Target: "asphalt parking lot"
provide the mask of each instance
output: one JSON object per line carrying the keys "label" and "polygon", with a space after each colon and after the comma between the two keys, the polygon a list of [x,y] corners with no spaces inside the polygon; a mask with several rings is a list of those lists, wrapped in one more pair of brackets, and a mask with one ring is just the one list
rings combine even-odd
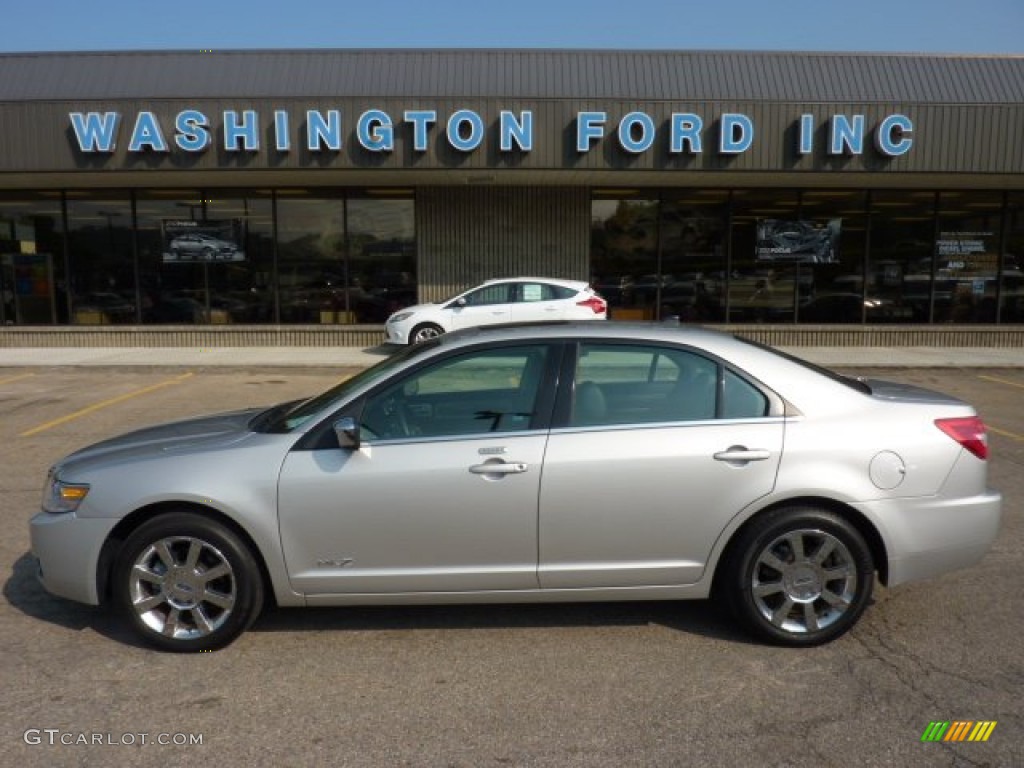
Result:
{"label": "asphalt parking lot", "polygon": [[[928,581],[876,592],[874,603],[853,632],[824,648],[791,650],[752,644],[717,607],[703,602],[564,605],[270,610],[238,642],[220,652],[189,657],[144,649],[111,612],[51,598],[37,585],[29,552],[27,519],[37,510],[45,471],[53,461],[78,447],[145,424],[247,405],[268,404],[315,393],[351,371],[56,367],[0,369],[0,506],[3,600],[0,606],[0,764],[27,766],[247,765],[432,766],[636,766],[705,765],[1024,766],[1024,375],[1024,369],[897,369],[852,371],[938,388],[973,402],[991,427],[991,484],[1004,493],[1004,520],[998,541],[979,566]],[[932,721],[996,721],[988,742],[922,743],[922,734]]]}

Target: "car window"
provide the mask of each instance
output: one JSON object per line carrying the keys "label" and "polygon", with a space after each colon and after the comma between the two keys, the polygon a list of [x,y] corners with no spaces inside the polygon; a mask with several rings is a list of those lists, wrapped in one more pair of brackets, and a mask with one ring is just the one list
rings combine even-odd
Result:
{"label": "car window", "polygon": [[475,351],[449,358],[424,368],[368,398],[361,419],[363,440],[437,437],[522,431],[531,428],[548,352],[548,345],[529,345]]}
{"label": "car window", "polygon": [[[731,371],[721,369],[716,361],[688,351],[655,346],[582,344],[578,358],[570,422],[571,426],[588,426],[760,417],[768,412],[768,400],[758,389]],[[724,385],[719,388],[720,374]]]}
{"label": "car window", "polygon": [[515,285],[514,302],[521,303],[567,299],[573,296],[576,292],[565,287],[544,283],[520,283]]}
{"label": "car window", "polygon": [[510,285],[506,283],[491,285],[484,286],[465,295],[464,298],[467,306],[480,306],[509,303],[509,291]]}

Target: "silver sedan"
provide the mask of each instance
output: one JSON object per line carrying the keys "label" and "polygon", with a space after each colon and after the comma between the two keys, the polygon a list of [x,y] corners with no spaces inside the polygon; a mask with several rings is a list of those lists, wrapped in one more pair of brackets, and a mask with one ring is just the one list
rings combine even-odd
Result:
{"label": "silver sedan", "polygon": [[79,450],[50,468],[41,511],[31,521],[32,546],[43,585],[53,594],[90,604],[116,604],[143,638],[164,650],[201,651],[225,646],[253,622],[266,602],[281,606],[679,599],[721,597],[746,629],[769,642],[805,647],[830,641],[850,629],[868,605],[876,578],[891,586],[971,565],[989,550],[999,527],[1001,496],[987,487],[987,430],[970,404],[926,389],[843,377],[727,334],[668,326],[580,323],[470,330],[415,345],[312,399],[151,427]]}

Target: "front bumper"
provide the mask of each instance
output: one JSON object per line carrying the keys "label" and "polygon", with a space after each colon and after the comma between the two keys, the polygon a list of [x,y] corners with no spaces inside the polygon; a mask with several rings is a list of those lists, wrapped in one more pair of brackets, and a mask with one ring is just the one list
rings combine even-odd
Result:
{"label": "front bumper", "polygon": [[388,343],[400,345],[406,345],[408,342],[408,337],[410,329],[402,325],[396,325],[386,324],[385,329]]}
{"label": "front bumper", "polygon": [[1001,518],[1002,496],[999,492],[989,491],[978,496],[957,498],[931,497],[893,499],[853,504],[873,522],[882,535],[888,554],[888,586],[927,578],[976,564],[990,549],[997,535]]}
{"label": "front bumper", "polygon": [[53,514],[41,512],[30,520],[31,550],[39,564],[39,579],[45,589],[52,594],[86,604],[97,605],[100,601],[97,582],[97,565],[103,544],[118,520],[109,518],[78,518],[75,513]]}

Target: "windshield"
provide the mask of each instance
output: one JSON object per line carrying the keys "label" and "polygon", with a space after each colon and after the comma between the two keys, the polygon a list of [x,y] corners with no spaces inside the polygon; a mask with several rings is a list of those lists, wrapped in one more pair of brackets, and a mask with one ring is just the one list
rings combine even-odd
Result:
{"label": "windshield", "polygon": [[388,377],[392,371],[414,358],[435,347],[441,342],[438,338],[413,345],[352,376],[341,381],[333,387],[320,394],[308,399],[281,404],[259,414],[249,423],[249,428],[255,432],[274,433],[286,433],[297,429],[318,413],[335,405],[339,405],[353,393],[364,387]]}

